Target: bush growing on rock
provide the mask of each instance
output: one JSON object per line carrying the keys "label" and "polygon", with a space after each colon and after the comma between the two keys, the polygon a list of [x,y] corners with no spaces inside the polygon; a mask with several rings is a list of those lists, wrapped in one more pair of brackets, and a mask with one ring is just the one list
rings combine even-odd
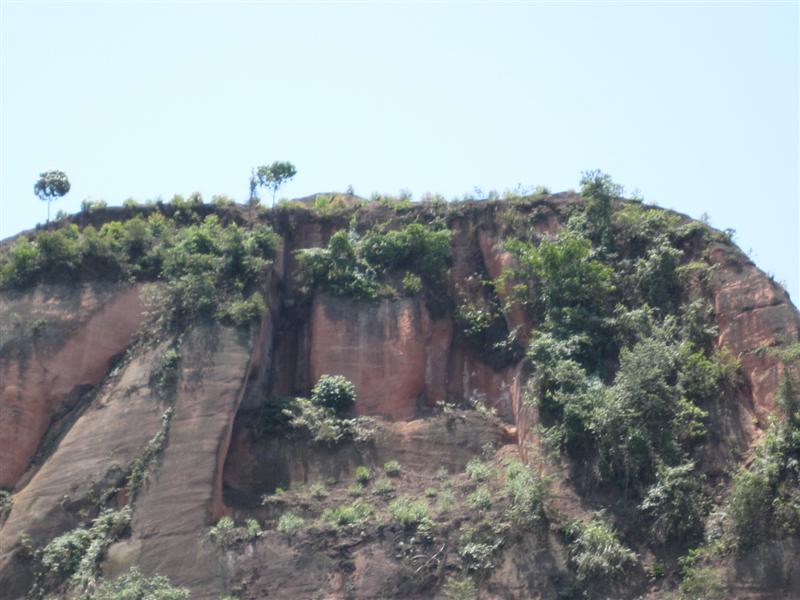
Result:
{"label": "bush growing on rock", "polygon": [[190,596],[189,589],[174,587],[167,577],[158,575],[148,578],[141,574],[135,566],[129,572],[112,581],[103,581],[93,593],[83,597],[83,600],[188,600]]}
{"label": "bush growing on rock", "polygon": [[597,517],[588,523],[574,522],[567,531],[572,540],[569,545],[570,557],[575,567],[578,580],[582,581],[606,579],[620,574],[627,564],[634,562],[636,558],[635,553],[620,543],[613,529],[604,521]]}
{"label": "bush growing on rock", "polygon": [[351,410],[355,403],[356,397],[355,386],[343,376],[339,375],[322,375],[312,390],[311,400],[315,405],[331,409],[338,415],[343,414]]}

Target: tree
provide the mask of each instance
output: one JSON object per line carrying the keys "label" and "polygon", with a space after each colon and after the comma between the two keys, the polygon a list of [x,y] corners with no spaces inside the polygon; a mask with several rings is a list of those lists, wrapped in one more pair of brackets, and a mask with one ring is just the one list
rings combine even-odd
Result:
{"label": "tree", "polygon": [[[258,167],[255,173],[255,176],[259,185],[272,190],[273,200],[273,208],[274,206],[276,193],[282,184],[292,179],[296,174],[296,169],[294,165],[289,162],[276,161],[271,164]],[[251,177],[251,198],[254,194],[253,180]]]}
{"label": "tree", "polygon": [[49,222],[50,212],[50,203],[53,199],[62,197],[69,192],[71,185],[65,173],[59,170],[52,170],[41,173],[34,187],[34,193],[43,201],[47,201],[48,207],[47,222]]}

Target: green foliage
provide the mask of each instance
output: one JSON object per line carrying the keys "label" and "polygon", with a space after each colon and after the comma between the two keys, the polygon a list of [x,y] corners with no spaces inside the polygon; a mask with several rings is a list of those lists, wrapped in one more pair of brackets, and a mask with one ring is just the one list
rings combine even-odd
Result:
{"label": "green foliage", "polygon": [[312,485],[309,489],[309,493],[312,498],[319,500],[324,499],[328,494],[325,485],[321,483],[317,483]]}
{"label": "green foliage", "polygon": [[762,441],[749,467],[742,467],[734,477],[726,508],[729,520],[726,536],[727,543],[735,549],[744,550],[764,539],[785,537],[800,532],[800,400],[796,388],[796,383],[789,375],[785,375],[778,392],[776,401],[783,418],[773,418]]}
{"label": "green foliage", "polygon": [[82,590],[96,580],[100,563],[108,546],[126,532],[130,524],[131,516],[131,508],[127,506],[119,511],[107,509],[94,519],[89,528],[78,527],[54,539],[46,545],[42,551],[40,561],[45,574],[53,580],[69,578],[70,588]]}
{"label": "green foliage", "polygon": [[228,516],[224,516],[219,519],[216,525],[210,528],[209,533],[209,538],[217,545],[224,548],[228,548],[234,545],[238,537],[238,532],[234,520]]}
{"label": "green foliage", "polygon": [[593,580],[606,580],[622,573],[626,564],[635,562],[636,554],[620,543],[614,531],[606,522],[598,517],[587,523],[575,522],[569,527],[568,534],[571,540],[569,546],[570,558],[576,570],[577,579],[582,582]]}
{"label": "green foliage", "polygon": [[513,524],[524,526],[528,526],[539,520],[543,515],[543,504],[546,494],[546,483],[542,477],[528,466],[516,459],[509,459],[506,464],[506,473],[505,492],[510,501],[509,515]]}
{"label": "green foliage", "polygon": [[358,499],[349,505],[344,505],[334,508],[330,508],[325,510],[322,515],[322,520],[337,526],[344,526],[361,523],[369,519],[374,512],[374,507],[369,503],[362,499]]}
{"label": "green foliage", "polygon": [[355,480],[364,487],[370,482],[371,476],[370,469],[364,466],[357,466],[355,473]]}
{"label": "green foliage", "polygon": [[415,273],[406,272],[403,277],[402,284],[406,292],[411,295],[417,295],[423,290],[423,283],[421,277]]}
{"label": "green foliage", "polygon": [[489,489],[486,485],[481,485],[467,496],[467,501],[471,508],[477,511],[485,511],[491,506],[492,500],[492,495]]}
{"label": "green foliage", "polygon": [[226,516],[220,518],[216,525],[211,527],[208,534],[212,542],[218,546],[225,549],[229,549],[235,546],[238,542],[255,540],[262,532],[261,525],[254,519],[246,519],[244,526],[237,526],[231,517]]}
{"label": "green foliage", "polygon": [[392,481],[384,476],[376,481],[373,487],[373,493],[376,495],[385,497],[390,496],[394,493],[395,489]]}
{"label": "green foliage", "polygon": [[688,571],[681,583],[680,588],[681,598],[687,600],[726,600],[731,597],[723,575],[720,570],[713,567],[703,567]]}
{"label": "green foliage", "polygon": [[301,517],[291,512],[287,512],[280,516],[277,526],[277,531],[284,533],[290,533],[304,527],[305,525],[305,520]]}
{"label": "green foliage", "polygon": [[155,388],[163,398],[174,392],[178,377],[178,367],[180,359],[179,351],[175,348],[170,348],[163,353],[157,370],[153,377]]}
{"label": "green foliage", "polygon": [[[611,312],[611,295],[614,290],[613,269],[591,257],[591,244],[587,239],[565,230],[552,241],[544,240],[537,246],[516,241],[507,243],[508,249],[517,256],[523,275],[532,280],[532,288],[538,292],[534,298],[534,311],[542,316],[542,331],[559,331],[565,338],[574,335],[588,335],[587,342],[608,338],[608,331],[604,320]],[[595,350],[600,344],[594,344],[586,350]]]}
{"label": "green foliage", "polygon": [[55,199],[62,197],[69,192],[71,185],[65,173],[59,170],[52,170],[40,173],[39,177],[34,186],[34,193],[39,199],[48,203],[48,215],[47,219],[49,223],[50,202]]}
{"label": "green foliage", "polygon": [[38,245],[30,242],[27,238],[22,237],[14,242],[0,267],[0,287],[24,287],[35,282],[41,270],[41,259]]}
{"label": "green foliage", "polygon": [[106,201],[101,199],[95,200],[89,199],[91,198],[87,198],[81,201],[81,212],[93,213],[102,210],[106,209],[108,205]]}
{"label": "green foliage", "polygon": [[420,527],[431,529],[433,524],[429,514],[429,507],[426,501],[413,499],[403,496],[392,501],[389,506],[389,511],[396,522],[406,529],[414,530]]}
{"label": "green foliage", "polygon": [[112,582],[104,581],[99,585],[95,591],[82,597],[82,600],[188,600],[190,596],[189,589],[173,587],[168,578],[158,575],[148,578],[141,574],[136,567],[132,567],[129,572],[119,577]]}
{"label": "green foliage", "polygon": [[[360,239],[354,235],[342,230],[335,233],[329,241],[327,248],[314,248],[297,251],[301,282],[307,291],[316,286],[336,295],[370,299],[377,298],[382,284],[380,275],[392,272],[405,272],[403,280],[409,293],[437,288],[446,275],[450,260],[450,233],[447,229],[435,230],[413,222],[400,229],[383,233],[373,229]],[[441,295],[432,296],[427,297],[429,304]]]}
{"label": "green foliage", "polygon": [[170,407],[161,415],[161,426],[159,430],[136,458],[131,465],[127,481],[127,487],[130,498],[134,498],[148,478],[150,469],[154,462],[160,457],[167,439],[170,425],[174,410]]}
{"label": "green foliage", "polygon": [[609,249],[614,248],[614,239],[612,226],[613,202],[623,194],[622,186],[614,183],[610,176],[598,170],[581,173],[581,194],[586,202],[586,227],[588,235],[593,241]]}
{"label": "green foliage", "polygon": [[349,439],[357,443],[369,441],[373,434],[373,420],[367,417],[359,417],[351,419],[344,419],[337,416],[332,409],[318,405],[310,400],[302,398],[297,398],[292,401],[290,409],[285,409],[284,413],[289,420],[289,425],[293,428],[304,431],[311,435],[313,441],[319,443],[335,444],[344,439]]}
{"label": "green foliage", "polygon": [[478,596],[478,589],[472,578],[465,576],[460,577],[450,576],[447,580],[443,588],[446,597],[450,600],[477,600]]}
{"label": "green foliage", "polygon": [[656,541],[663,543],[673,540],[692,539],[696,540],[701,537],[704,519],[708,503],[703,490],[703,476],[695,472],[694,463],[689,462],[673,467],[662,466],[658,471],[656,482],[648,489],[639,509],[651,518],[650,529]]}
{"label": "green foliage", "polygon": [[462,562],[463,569],[469,572],[483,575],[493,570],[496,566],[496,558],[503,545],[508,528],[508,524],[498,523],[479,522],[476,527],[467,527],[462,531],[457,552]]}
{"label": "green foliage", "polygon": [[385,474],[389,477],[398,477],[401,472],[401,466],[399,462],[395,460],[391,460],[384,463],[383,468]]}
{"label": "green foliage", "polygon": [[109,220],[98,230],[90,225],[81,230],[73,223],[51,231],[43,231],[32,241],[22,238],[16,241],[0,259],[0,288],[25,287],[42,280],[74,279],[82,275],[110,279],[164,280],[166,284],[158,296],[153,297],[149,311],[158,316],[156,323],[162,326],[173,326],[190,319],[207,316],[242,326],[261,316],[265,309],[263,298],[259,292],[268,259],[274,252],[277,237],[268,226],[260,225],[244,230],[233,224],[223,228],[216,216],[211,215],[202,222],[181,226],[177,210],[173,220],[154,212],[146,219],[136,216],[123,222]]}
{"label": "green foliage", "polygon": [[488,480],[492,473],[492,468],[488,463],[477,458],[472,458],[466,466],[466,472],[469,478],[472,480],[480,482],[484,482]]}
{"label": "green foliage", "polygon": [[355,386],[343,376],[339,375],[322,375],[312,390],[311,399],[312,403],[318,406],[332,410],[335,414],[340,415],[351,411],[356,401],[356,395]]}
{"label": "green foliage", "polygon": [[[272,191],[273,197],[273,206],[277,191],[284,183],[291,180],[296,174],[296,168],[292,163],[283,161],[276,161],[268,165],[259,166],[255,171],[255,179],[258,185],[266,188]],[[251,180],[251,198],[254,194],[255,189]]]}

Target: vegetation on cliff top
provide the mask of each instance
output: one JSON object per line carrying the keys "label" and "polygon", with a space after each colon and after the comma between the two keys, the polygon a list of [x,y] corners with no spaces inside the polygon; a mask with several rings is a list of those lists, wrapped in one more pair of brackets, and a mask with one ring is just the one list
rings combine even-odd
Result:
{"label": "vegetation on cliff top", "polygon": [[[526,380],[525,401],[538,412],[541,438],[552,455],[564,460],[580,486],[598,488],[617,500],[610,512],[561,526],[579,593],[586,593],[597,581],[609,581],[639,561],[633,549],[644,544],[657,553],[683,553],[684,596],[711,597],[724,587],[709,565],[713,557],[744,552],[761,540],[800,533],[800,413],[795,385],[788,370],[778,398],[780,418],[772,420],[752,461],[732,475],[729,491],[720,498],[719,476],[712,480],[701,472],[702,452],[709,439],[709,411],[740,387],[739,360],[713,344],[716,332],[709,296],[714,270],[706,259],[709,242],[720,237],[703,224],[633,202],[620,202],[621,189],[602,173],[589,172],[582,179],[582,202],[566,203],[558,209],[564,225],[547,234],[536,228],[540,199],[516,198],[498,207],[498,238],[516,260],[496,281],[476,272],[472,290],[447,286],[457,219],[464,219],[468,208],[452,209],[437,200],[414,210],[402,202],[377,201],[373,213],[360,212],[364,204],[320,203],[319,218],[335,230],[323,247],[296,250],[298,300],[319,292],[367,301],[402,296],[423,297],[433,315],[452,318],[459,334],[496,370],[522,361]],[[19,289],[39,283],[84,277],[122,281],[162,282],[149,293],[158,326],[178,328],[200,316],[238,325],[247,325],[266,312],[263,288],[270,263],[282,243],[275,229],[290,235],[292,219],[307,208],[283,206],[270,213],[271,227],[262,218],[237,221],[225,213],[201,215],[199,199],[176,200],[169,210],[136,211],[128,220],[108,220],[99,226],[70,223],[16,240],[0,257],[0,287]],[[502,493],[503,507],[500,530],[484,524],[463,533],[459,548],[465,567],[461,577],[451,577],[448,594],[472,594],[474,582],[493,570],[509,527],[535,528],[547,522],[547,480],[520,462],[508,462],[502,481],[487,461],[475,459],[466,466],[470,489],[460,500],[474,516],[492,514],[494,494]],[[347,418],[355,400],[355,388],[343,378],[325,376],[307,399],[273,397],[264,404],[262,435],[299,430],[316,442],[366,441],[371,433],[367,421]],[[429,543],[437,534],[428,499],[396,495],[400,464],[386,463],[386,476],[376,480],[363,466],[348,494],[358,498],[326,509],[319,517],[334,528],[366,523],[375,517],[376,508],[362,496],[371,484],[373,495],[386,502],[385,512],[418,543]],[[92,536],[93,528],[78,528],[50,542],[42,551],[40,564],[64,577],[91,576],[104,547],[125,528],[113,526],[113,535]],[[237,528],[232,520],[218,522],[213,534],[225,548],[250,535],[255,527]],[[144,479],[144,469],[161,447],[170,419],[165,415],[164,428],[129,479],[132,498]],[[525,348],[506,318],[512,308],[524,311],[534,327]],[[286,511],[277,528],[287,534],[305,527],[305,516]],[[451,490],[430,488],[429,498],[444,506],[454,498]],[[164,355],[164,387],[180,356]]]}

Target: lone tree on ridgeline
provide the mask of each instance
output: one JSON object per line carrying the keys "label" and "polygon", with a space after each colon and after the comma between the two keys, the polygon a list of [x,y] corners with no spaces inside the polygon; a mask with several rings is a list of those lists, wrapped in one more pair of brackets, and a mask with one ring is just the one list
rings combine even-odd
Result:
{"label": "lone tree on ridgeline", "polygon": [[296,174],[296,168],[291,162],[276,161],[271,164],[258,167],[251,176],[250,184],[251,196],[251,201],[255,196],[255,183],[272,191],[272,204],[274,208],[276,193],[282,184],[292,179]]}
{"label": "lone tree on ridgeline", "polygon": [[55,199],[62,197],[69,192],[71,186],[66,174],[62,171],[58,170],[50,170],[40,174],[39,178],[34,186],[34,192],[39,199],[47,202],[48,211],[47,214],[47,221],[49,224],[50,212],[50,202]]}

